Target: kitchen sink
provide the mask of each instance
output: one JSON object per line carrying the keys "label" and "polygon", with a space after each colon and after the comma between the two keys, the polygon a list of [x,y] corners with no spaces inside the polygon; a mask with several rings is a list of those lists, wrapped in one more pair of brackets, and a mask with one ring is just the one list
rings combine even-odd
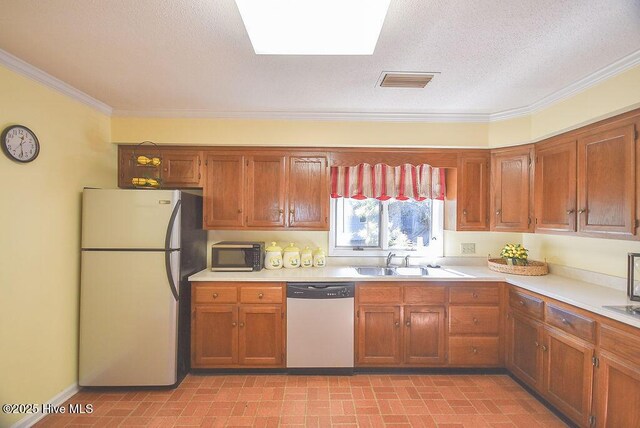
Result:
{"label": "kitchen sink", "polygon": [[374,267],[368,266],[370,267],[357,267],[355,268],[358,274],[366,276],[392,276],[397,275],[395,268],[378,267]]}
{"label": "kitchen sink", "polygon": [[362,267],[353,267],[359,275],[366,276],[396,276],[419,277],[423,277],[430,276],[436,278],[464,277],[465,275],[458,272],[447,269],[434,268],[430,268],[422,266],[404,267],[391,267],[369,266]]}

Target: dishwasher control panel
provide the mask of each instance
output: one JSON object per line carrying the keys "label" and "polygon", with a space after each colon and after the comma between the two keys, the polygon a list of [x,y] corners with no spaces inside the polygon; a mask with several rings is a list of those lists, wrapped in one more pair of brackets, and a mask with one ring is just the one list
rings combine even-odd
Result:
{"label": "dishwasher control panel", "polygon": [[345,282],[333,283],[329,282],[325,283],[319,283],[287,283],[287,298],[308,299],[330,299],[353,298],[355,294],[355,284]]}

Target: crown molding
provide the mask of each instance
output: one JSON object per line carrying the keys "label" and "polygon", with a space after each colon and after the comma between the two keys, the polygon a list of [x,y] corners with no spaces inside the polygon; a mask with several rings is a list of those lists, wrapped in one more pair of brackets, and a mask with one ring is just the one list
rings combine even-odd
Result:
{"label": "crown molding", "polygon": [[113,111],[113,116],[121,117],[190,118],[230,119],[279,120],[328,121],[366,121],[389,122],[454,122],[487,123],[490,115],[482,113],[405,113],[383,112],[378,113],[366,112],[274,112],[263,111],[243,112],[224,112],[201,110],[123,110],[117,109]]}
{"label": "crown molding", "polygon": [[639,49],[601,69],[535,102],[528,106],[490,114],[489,121],[497,121],[520,117],[535,113],[551,106],[583,91],[603,81],[621,73],[640,64],[640,49]]}
{"label": "crown molding", "polygon": [[0,48],[0,64],[15,72],[24,76],[30,78],[51,88],[104,114],[111,116],[113,108],[98,100],[55,77],[9,53]]}
{"label": "crown molding", "polygon": [[276,120],[333,121],[363,121],[394,122],[489,123],[522,117],[535,113],[581,92],[603,81],[640,64],[640,49],[589,75],[557,91],[544,97],[528,106],[510,109],[494,113],[458,113],[446,112],[424,113],[380,112],[271,112],[267,111],[225,112],[202,110],[137,110],[115,109],[5,51],[0,48],[0,64],[18,73],[35,80],[87,105],[109,116],[124,117],[189,118]]}

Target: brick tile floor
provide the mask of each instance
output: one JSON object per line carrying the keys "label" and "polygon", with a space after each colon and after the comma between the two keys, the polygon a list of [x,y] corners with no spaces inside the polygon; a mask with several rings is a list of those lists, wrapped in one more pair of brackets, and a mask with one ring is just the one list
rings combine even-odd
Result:
{"label": "brick tile floor", "polygon": [[326,426],[475,428],[488,427],[566,427],[563,423],[543,405],[506,375],[365,375],[343,376],[230,375],[189,375],[176,390],[153,390],[81,391],[70,399],[68,403],[93,404],[95,411],[89,415],[50,415],[38,422],[37,427],[125,427],[134,426],[157,427],[198,426],[205,427],[262,427],[295,426],[320,427]]}

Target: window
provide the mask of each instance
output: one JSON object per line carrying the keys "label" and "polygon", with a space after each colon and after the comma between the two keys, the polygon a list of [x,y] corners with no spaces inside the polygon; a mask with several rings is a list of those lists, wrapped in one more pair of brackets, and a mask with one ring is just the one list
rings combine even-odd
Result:
{"label": "window", "polygon": [[403,201],[395,200],[381,201],[374,199],[357,200],[348,198],[340,198],[331,200],[331,213],[330,256],[382,256],[390,251],[399,252],[414,252],[421,256],[442,256],[442,228],[443,202],[438,200],[427,200],[421,201],[409,200]]}

